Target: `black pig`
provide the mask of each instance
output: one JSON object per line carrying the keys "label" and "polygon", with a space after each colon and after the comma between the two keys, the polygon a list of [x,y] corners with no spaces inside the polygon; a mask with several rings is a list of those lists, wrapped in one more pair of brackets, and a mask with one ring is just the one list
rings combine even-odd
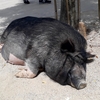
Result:
{"label": "black pig", "polygon": [[16,77],[27,78],[32,78],[36,76],[40,70],[41,69],[43,69],[50,78],[63,85],[67,85],[68,84],[76,88],[77,89],[81,89],[86,87],[86,65],[88,57],[87,56],[86,48],[87,44],[86,41],[83,36],[82,36],[75,30],[70,26],[59,21],[51,18],[43,18],[29,17],[25,17],[12,21],[9,25],[4,32],[1,37],[1,44],[4,44],[2,48],[1,53],[4,59],[8,62],[14,64],[21,64],[26,66],[29,68],[21,70],[20,72],[16,74]]}

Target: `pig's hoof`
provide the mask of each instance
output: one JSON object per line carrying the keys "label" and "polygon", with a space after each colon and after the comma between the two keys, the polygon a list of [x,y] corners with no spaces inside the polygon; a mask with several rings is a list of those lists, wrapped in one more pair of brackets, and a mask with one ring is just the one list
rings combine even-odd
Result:
{"label": "pig's hoof", "polygon": [[34,78],[36,75],[32,72],[26,69],[24,69],[15,74],[16,77],[19,78]]}

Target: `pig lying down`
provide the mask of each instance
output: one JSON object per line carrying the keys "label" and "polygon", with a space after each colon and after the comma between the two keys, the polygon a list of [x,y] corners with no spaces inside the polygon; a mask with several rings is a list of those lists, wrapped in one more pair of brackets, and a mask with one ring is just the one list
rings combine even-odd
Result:
{"label": "pig lying down", "polygon": [[88,56],[86,50],[86,46],[87,44],[85,39],[75,30],[70,26],[54,19],[50,18],[43,18],[29,17],[25,17],[12,21],[10,24],[6,29],[2,35],[1,38],[2,49],[1,50],[2,57],[8,62],[15,65],[24,65],[29,68],[22,69],[22,70],[16,74],[16,77],[23,78],[34,78],[38,73],[41,69],[46,72],[46,73],[50,78],[59,83],[63,85],[70,85],[76,88],[77,89],[81,89],[86,87],[86,64],[88,60]]}

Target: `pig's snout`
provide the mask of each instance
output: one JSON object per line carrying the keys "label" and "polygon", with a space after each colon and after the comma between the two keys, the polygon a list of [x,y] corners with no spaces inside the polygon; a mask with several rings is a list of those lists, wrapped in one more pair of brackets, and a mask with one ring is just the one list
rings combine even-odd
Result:
{"label": "pig's snout", "polygon": [[85,80],[81,80],[76,87],[78,90],[81,89],[85,88],[87,85],[86,81]]}
{"label": "pig's snout", "polygon": [[82,89],[86,87],[87,85],[87,84],[85,80],[82,80],[78,81],[74,82],[76,81],[72,82],[71,81],[71,86],[79,90],[80,89]]}

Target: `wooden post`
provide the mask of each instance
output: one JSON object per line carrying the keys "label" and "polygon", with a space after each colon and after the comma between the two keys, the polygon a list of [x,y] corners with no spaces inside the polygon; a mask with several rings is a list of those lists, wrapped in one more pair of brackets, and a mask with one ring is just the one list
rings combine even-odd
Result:
{"label": "wooden post", "polygon": [[78,24],[81,18],[80,17],[80,0],[77,0],[77,20]]}
{"label": "wooden post", "polygon": [[98,0],[98,11],[99,21],[100,19],[100,0]]}
{"label": "wooden post", "polygon": [[[63,23],[67,23],[73,27],[76,28],[77,25],[78,27],[78,23],[76,17],[76,1],[74,0],[61,0],[61,8],[60,17],[60,21],[65,22]],[[77,7],[79,13],[78,15],[80,18],[80,11]],[[79,2],[78,1],[79,4],[78,5],[81,3]]]}
{"label": "wooden post", "polygon": [[67,17],[68,22],[66,23],[70,24],[69,13],[69,9],[68,0],[66,0],[66,5]]}
{"label": "wooden post", "polygon": [[86,27],[84,23],[85,22],[79,22],[79,31],[82,36],[86,39],[87,38],[86,31]]}
{"label": "wooden post", "polygon": [[[60,17],[60,21],[64,23],[68,23],[68,18],[67,17],[69,12],[68,11],[66,5],[67,7],[66,3],[67,5],[66,0],[62,0],[61,0],[61,4]],[[70,0],[67,0],[68,1]]]}
{"label": "wooden post", "polygon": [[55,10],[55,17],[58,21],[58,17],[57,6],[56,0],[54,0],[54,4]]}
{"label": "wooden post", "polygon": [[76,11],[75,4],[75,0],[68,0],[69,2],[68,1],[69,5],[68,3],[69,7],[69,11],[67,12],[69,12],[70,24],[72,26],[75,28],[76,24]]}

